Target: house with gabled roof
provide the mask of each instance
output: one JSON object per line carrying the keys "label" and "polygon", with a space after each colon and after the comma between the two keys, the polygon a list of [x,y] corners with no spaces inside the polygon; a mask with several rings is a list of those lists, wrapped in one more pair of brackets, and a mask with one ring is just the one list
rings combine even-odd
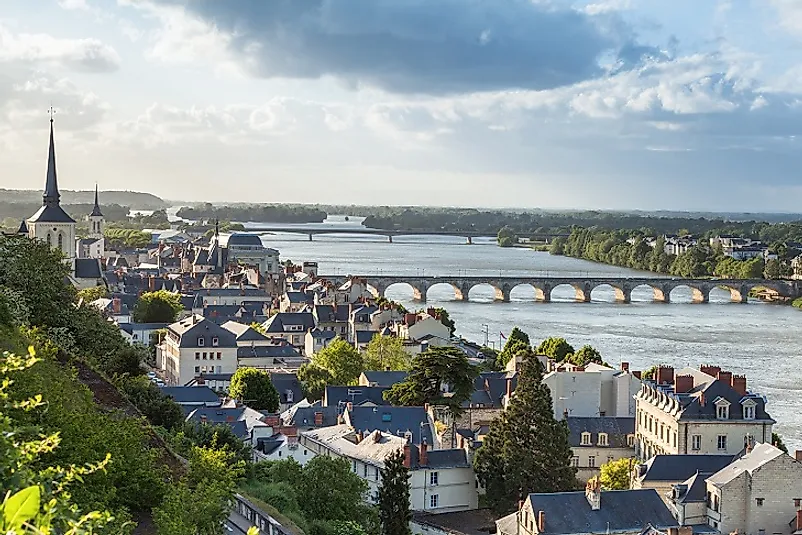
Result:
{"label": "house with gabled roof", "polygon": [[233,374],[237,368],[237,343],[235,334],[228,330],[201,316],[194,315],[167,326],[167,332],[162,341],[157,347],[157,366],[162,372],[168,385],[185,385],[195,378],[205,374]]}

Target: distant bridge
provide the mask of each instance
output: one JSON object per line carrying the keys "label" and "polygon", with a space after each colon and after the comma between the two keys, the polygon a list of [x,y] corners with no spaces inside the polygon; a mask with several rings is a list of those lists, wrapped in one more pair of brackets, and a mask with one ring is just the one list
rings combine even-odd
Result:
{"label": "distant bridge", "polygon": [[[324,228],[301,228],[266,226],[255,226],[246,228],[246,232],[262,232],[307,234],[311,242],[314,235],[329,234],[375,235],[387,237],[389,242],[393,242],[393,236],[453,236],[466,238],[467,243],[472,244],[472,238],[483,237],[495,238],[497,235],[489,232],[471,231],[431,230],[376,229],[364,227],[356,227],[351,229],[337,228],[328,229]],[[534,240],[542,240],[547,242],[556,237],[568,237],[570,234],[550,233],[531,235]]]}
{"label": "distant bridge", "polygon": [[[398,284],[405,284],[412,287],[414,299],[425,303],[429,288],[437,284],[448,284],[453,288],[457,300],[468,301],[471,288],[480,285],[490,285],[495,291],[495,300],[509,302],[511,292],[516,286],[527,285],[534,287],[536,300],[550,303],[553,289],[565,285],[574,288],[577,302],[590,302],[593,290],[602,286],[610,286],[615,292],[616,300],[623,303],[630,303],[633,289],[646,286],[653,291],[654,302],[669,303],[671,291],[678,287],[687,287],[692,291],[693,303],[708,303],[711,290],[718,287],[729,290],[732,301],[745,303],[751,290],[755,288],[764,288],[781,298],[794,298],[802,296],[802,282],[794,281],[751,279],[690,279],[668,278],[600,277],[551,277],[461,276],[402,276],[384,275],[359,277],[369,285],[377,295],[383,296],[389,287]],[[344,283],[350,277],[318,275],[319,277],[337,283]]]}

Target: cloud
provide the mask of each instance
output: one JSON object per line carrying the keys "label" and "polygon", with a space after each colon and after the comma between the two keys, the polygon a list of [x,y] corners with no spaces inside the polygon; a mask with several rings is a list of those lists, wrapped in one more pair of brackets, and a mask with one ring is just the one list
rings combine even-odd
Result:
{"label": "cloud", "polygon": [[[308,78],[335,77],[354,87],[371,86],[397,93],[445,94],[517,88],[546,89],[568,85],[603,74],[598,60],[625,45],[628,38],[617,33],[618,24],[610,24],[607,14],[597,16],[548,0],[498,0],[494,2],[466,2],[462,0],[286,0],[227,2],[212,0],[126,0],[130,4],[169,18],[170,24],[193,28],[195,37],[224,48],[252,75],[265,78]],[[186,47],[175,38],[176,32],[164,32],[153,50],[163,58],[186,52]],[[186,19],[178,23],[178,9]]]}
{"label": "cloud", "polygon": [[14,34],[0,24],[0,63],[23,63],[29,66],[41,65],[62,67],[77,71],[99,73],[112,72],[118,70],[120,63],[120,58],[115,49],[95,39],[61,39],[45,34],[30,34],[24,33]]}

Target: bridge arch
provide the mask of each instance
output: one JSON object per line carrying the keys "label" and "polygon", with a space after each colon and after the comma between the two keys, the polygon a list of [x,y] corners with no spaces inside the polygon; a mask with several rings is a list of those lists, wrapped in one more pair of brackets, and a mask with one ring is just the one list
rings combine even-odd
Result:
{"label": "bridge arch", "polygon": [[580,302],[590,302],[592,286],[586,282],[559,282],[550,288],[548,301],[554,301],[555,290],[558,290],[556,295],[558,300],[565,300],[567,299],[560,294],[565,294],[566,286],[570,287],[573,291],[573,301]]}
{"label": "bridge arch", "polygon": [[[498,301],[509,301],[509,297],[511,289],[510,284],[500,284],[494,281],[487,280],[489,281],[478,281],[467,286],[467,292],[463,292],[467,300],[484,300],[488,298],[484,296],[491,293],[487,290],[492,290],[492,299]],[[478,294],[476,292],[477,288],[480,290]]]}
{"label": "bridge arch", "polygon": [[591,295],[591,300],[598,300],[599,294],[597,293],[595,298],[593,295],[596,290],[608,291],[612,290],[613,297],[613,301],[621,303],[629,303],[631,300],[631,290],[626,284],[617,284],[613,282],[602,282],[592,286],[590,291]]}
{"label": "bridge arch", "polygon": [[[710,286],[706,284],[700,284],[689,282],[680,281],[670,287],[669,294],[669,300],[674,301],[686,291],[690,290],[690,303],[709,303]],[[674,292],[678,289],[684,289],[677,293]]]}
{"label": "bridge arch", "polygon": [[[447,282],[438,282],[430,284],[427,289],[427,299],[435,298],[437,300],[464,300],[464,295],[459,286],[451,282]],[[448,296],[449,292],[452,295]]]}
{"label": "bridge arch", "polygon": [[534,283],[528,282],[517,282],[519,283],[512,284],[510,290],[510,298],[512,299],[514,295],[519,300],[542,300],[542,289],[540,295],[538,292],[538,288]]}
{"label": "bridge arch", "polygon": [[[629,288],[630,300],[635,300],[643,302],[645,300],[661,303],[666,303],[670,302],[670,291],[672,287],[665,284],[645,282],[641,282]],[[647,300],[643,295],[648,291],[650,295]]]}
{"label": "bridge arch", "polygon": [[[412,300],[426,302],[427,286],[425,283],[416,281],[396,280],[398,281],[390,281],[384,284],[378,284],[376,289],[380,291],[379,295],[386,296],[387,292],[391,288],[396,288],[399,286],[408,286],[412,291]],[[395,295],[395,290],[390,293]]]}

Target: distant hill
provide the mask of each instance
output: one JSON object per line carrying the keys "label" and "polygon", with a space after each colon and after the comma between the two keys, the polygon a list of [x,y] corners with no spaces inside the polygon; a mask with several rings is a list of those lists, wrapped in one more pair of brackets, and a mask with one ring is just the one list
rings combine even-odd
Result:
{"label": "distant hill", "polygon": [[[171,206],[162,199],[150,193],[127,191],[99,191],[101,205],[115,205],[126,206],[134,210],[153,210],[164,209]],[[7,203],[42,203],[42,192],[38,190],[26,190],[4,189],[0,188],[0,199]],[[61,201],[66,205],[92,204],[94,200],[94,190],[84,191],[61,190]]]}

